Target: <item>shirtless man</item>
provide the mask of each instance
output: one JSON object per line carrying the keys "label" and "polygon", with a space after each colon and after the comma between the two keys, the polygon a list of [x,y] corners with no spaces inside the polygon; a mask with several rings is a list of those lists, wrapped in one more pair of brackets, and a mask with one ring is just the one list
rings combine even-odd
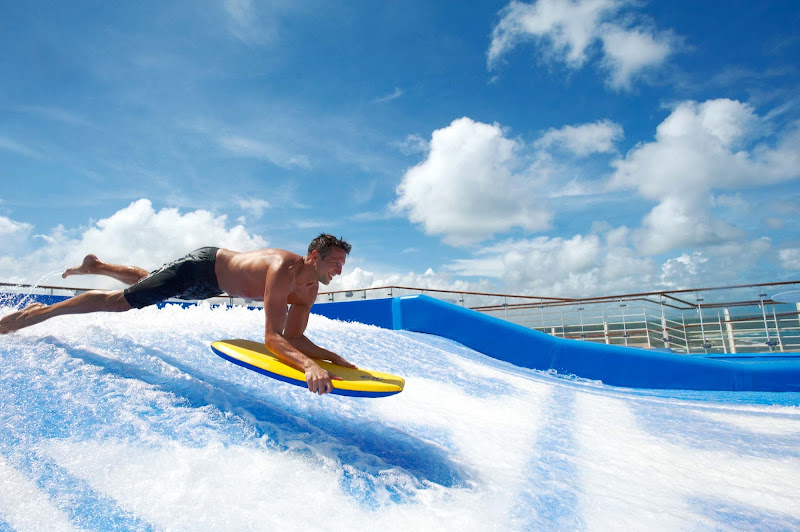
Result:
{"label": "shirtless man", "polygon": [[317,346],[304,335],[311,308],[316,299],[320,283],[329,284],[333,277],[340,274],[352,245],[329,234],[321,234],[310,243],[306,257],[282,250],[270,249],[241,253],[219,248],[201,248],[176,261],[165,265],[151,273],[137,267],[103,263],[93,255],[88,255],[80,266],[66,270],[62,276],[85,274],[105,275],[132,285],[122,291],[91,290],[51,306],[35,303],[0,319],[0,335],[39,323],[55,316],[96,312],[120,312],[152,305],[173,297],[185,299],[205,299],[226,293],[231,296],[252,299],[263,297],[266,320],[264,341],[267,348],[285,363],[305,373],[309,391],[321,394],[332,392],[331,379],[341,380],[315,363],[314,359],[325,360],[347,367],[356,367],[337,354]]}

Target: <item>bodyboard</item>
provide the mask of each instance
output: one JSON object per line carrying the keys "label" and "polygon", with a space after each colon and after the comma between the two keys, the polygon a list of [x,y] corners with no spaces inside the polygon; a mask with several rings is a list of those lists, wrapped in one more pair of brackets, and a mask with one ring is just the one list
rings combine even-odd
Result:
{"label": "bodyboard", "polygon": [[[307,386],[304,373],[283,363],[260,342],[245,340],[225,340],[213,342],[210,348],[219,356],[235,364],[278,380],[306,388]],[[399,393],[403,390],[405,382],[402,377],[370,370],[346,368],[329,362],[315,360],[322,367],[343,380],[332,380],[333,389],[330,393],[338,395],[373,398],[390,396]]]}

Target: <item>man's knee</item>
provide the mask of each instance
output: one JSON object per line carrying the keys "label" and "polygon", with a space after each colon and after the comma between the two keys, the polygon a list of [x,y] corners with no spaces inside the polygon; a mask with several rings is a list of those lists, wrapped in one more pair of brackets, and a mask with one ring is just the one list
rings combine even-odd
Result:
{"label": "man's knee", "polygon": [[119,312],[129,311],[132,307],[127,300],[124,295],[124,290],[117,290],[107,294],[107,304],[110,311]]}

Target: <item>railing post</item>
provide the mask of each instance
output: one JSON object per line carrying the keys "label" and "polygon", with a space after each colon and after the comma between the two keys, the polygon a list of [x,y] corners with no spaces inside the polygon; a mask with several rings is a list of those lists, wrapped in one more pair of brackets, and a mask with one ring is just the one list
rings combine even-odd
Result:
{"label": "railing post", "polygon": [[626,304],[622,303],[622,301],[620,298],[620,302],[619,306],[621,310],[622,316],[624,346],[628,346],[628,338],[626,326],[625,312],[624,308],[626,307]]}
{"label": "railing post", "polygon": [[725,319],[727,334],[731,353],[735,354],[737,351],[732,323],[731,322],[730,313],[728,308],[724,308],[723,311]]}
{"label": "railing post", "polygon": [[706,341],[705,333],[704,328],[704,324],[702,312],[702,308],[701,304],[704,299],[700,296],[696,297],[697,305],[697,309],[699,314],[700,320],[701,330],[702,346],[706,354],[708,354],[711,344]]}
{"label": "railing post", "polygon": [[670,341],[665,314],[663,302],[663,295],[659,295],[659,301],[661,312],[662,335],[662,339],[664,343],[665,348],[670,348]]}
{"label": "railing post", "polygon": [[780,333],[779,324],[776,313],[774,304],[772,307],[773,313],[773,318],[775,323],[777,340],[781,352],[784,352],[784,347]]}
{"label": "railing post", "polygon": [[766,345],[769,347],[770,353],[774,353],[773,347],[775,344],[770,337],[764,302],[764,298],[767,294],[762,291],[759,292],[760,304],[765,328],[766,338],[767,338]]}
{"label": "railing post", "polygon": [[689,340],[688,332],[686,326],[685,317],[682,311],[681,313],[682,325],[684,334],[684,338],[686,347],[686,352],[687,354],[691,354],[691,350]]}
{"label": "railing post", "polygon": [[723,332],[722,319],[718,309],[718,311],[719,331],[724,354],[727,354],[727,349],[725,340]]}

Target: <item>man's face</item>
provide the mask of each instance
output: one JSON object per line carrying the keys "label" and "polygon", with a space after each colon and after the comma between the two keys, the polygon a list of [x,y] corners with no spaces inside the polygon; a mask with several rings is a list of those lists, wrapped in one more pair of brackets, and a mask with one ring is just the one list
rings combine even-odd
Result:
{"label": "man's face", "polygon": [[325,285],[329,284],[334,276],[341,274],[346,259],[346,255],[345,251],[339,248],[332,248],[324,259],[320,258],[317,263],[317,272],[319,282]]}

